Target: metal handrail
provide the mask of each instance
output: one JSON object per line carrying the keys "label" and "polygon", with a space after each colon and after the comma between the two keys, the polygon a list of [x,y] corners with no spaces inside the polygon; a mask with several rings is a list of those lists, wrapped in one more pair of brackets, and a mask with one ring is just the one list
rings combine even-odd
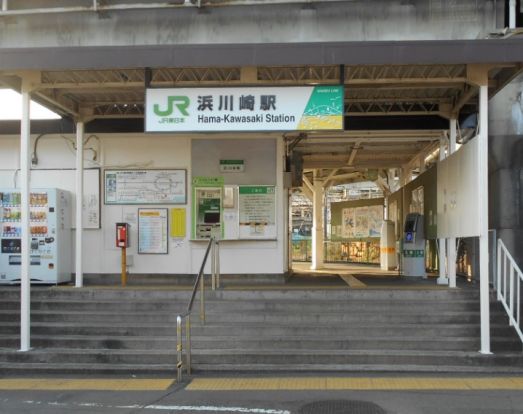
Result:
{"label": "metal handrail", "polygon": [[510,253],[500,238],[497,241],[497,278],[496,282],[497,298],[503,305],[509,317],[509,325],[514,327],[522,342],[523,342],[523,335],[521,321],[521,283],[523,280],[523,273],[518,266]]}
{"label": "metal handrail", "polygon": [[185,318],[186,358],[187,375],[191,375],[191,323],[190,319],[194,302],[198,288],[200,286],[200,320],[203,325],[205,322],[205,306],[204,293],[205,289],[204,278],[204,270],[209,254],[212,248],[212,286],[214,291],[217,279],[219,284],[219,272],[216,267],[219,267],[219,257],[217,253],[219,244],[214,237],[210,237],[201,266],[193,287],[191,297],[186,312],[178,315],[176,332],[177,336],[177,379],[179,383],[182,379],[183,365],[183,345],[182,343],[183,329],[182,323]]}

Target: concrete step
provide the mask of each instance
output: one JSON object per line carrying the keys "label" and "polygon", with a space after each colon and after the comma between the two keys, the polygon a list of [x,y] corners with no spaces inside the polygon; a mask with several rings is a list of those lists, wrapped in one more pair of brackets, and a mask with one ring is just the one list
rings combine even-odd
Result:
{"label": "concrete step", "polygon": [[20,363],[0,362],[0,371],[4,375],[80,375],[102,375],[106,374],[130,376],[131,375],[148,375],[163,376],[171,378],[175,378],[176,374],[176,364],[172,363],[168,364],[115,364],[99,363],[95,364],[91,363],[86,364],[76,363]]}
{"label": "concrete step", "polygon": [[[408,349],[417,350],[476,350],[480,348],[479,338],[457,337],[442,338],[424,337],[387,337],[367,338],[339,336],[327,338],[316,338],[312,336],[294,337],[281,337],[231,338],[227,336],[206,337],[192,335],[192,349],[230,349],[235,347],[253,349],[348,349],[363,349],[380,350],[389,349],[404,350]],[[31,346],[35,348],[102,349],[176,349],[176,336],[143,337],[135,336],[63,335],[58,336],[32,335],[31,340]],[[521,351],[523,346],[514,341],[512,337],[492,337],[491,342],[493,351]],[[17,349],[20,344],[19,335],[0,335],[0,342],[6,348]]]}
{"label": "concrete step", "polygon": [[[315,335],[328,337],[335,333],[339,335],[343,334],[364,337],[376,337],[406,335],[410,336],[457,337],[463,336],[478,337],[480,330],[479,324],[446,324],[439,326],[412,324],[397,324],[393,326],[386,324],[369,325],[365,323],[348,325],[344,324],[317,325],[303,324],[260,324],[238,323],[233,325],[217,324],[201,326],[194,323],[192,330],[194,334],[213,336],[218,335],[228,335],[232,337],[242,337],[259,335],[264,336],[280,337],[289,335],[296,336],[302,336],[311,335],[311,328]],[[491,334],[497,336],[514,335],[507,324],[491,324]]]}
{"label": "concrete step", "polygon": [[[350,364],[309,364],[305,365],[287,364],[258,364],[254,366],[250,364],[243,365],[237,364],[232,367],[226,364],[193,364],[193,370],[195,374],[205,372],[236,373],[240,372],[249,373],[262,372],[266,373],[277,372],[281,374],[287,373],[308,372],[337,373],[346,372],[387,372],[448,373],[501,375],[505,374],[509,375],[522,374],[523,370],[519,367],[501,366],[483,366],[479,365],[465,366],[457,366],[453,365],[447,366],[439,364],[433,365],[418,365]],[[5,375],[97,375],[109,374],[130,376],[156,375],[174,378],[176,374],[176,364],[95,364],[61,363],[56,364],[42,363],[0,363],[0,371]]]}
{"label": "concrete step", "polygon": [[[238,349],[229,349],[204,350],[196,349],[192,351],[192,359],[195,365],[202,364],[228,364],[232,366],[239,364],[243,365],[248,364],[291,364],[299,365],[316,364],[325,364],[402,365],[406,364],[417,365],[438,365],[468,366],[472,365],[520,367],[523,371],[523,355],[519,353],[506,353],[498,355],[484,356],[475,352],[443,351],[393,350],[316,350]],[[13,351],[0,353],[0,362],[35,363],[41,363],[116,364],[171,364],[176,361],[176,350],[145,350],[99,349],[95,350],[81,349],[65,349],[36,349],[26,352]]]}
{"label": "concrete step", "polygon": [[[186,309],[188,301],[180,300],[129,300],[125,299],[101,300],[94,301],[89,299],[77,300],[53,299],[55,300],[33,300],[31,304],[31,310],[57,310],[86,311],[94,310],[103,311],[165,311],[169,310],[176,311],[181,311]],[[372,301],[370,307],[368,301],[354,300],[323,300],[307,303],[307,311],[314,312],[329,310],[340,312],[360,312],[364,309],[369,308],[376,312],[381,312],[413,310],[427,310],[427,302],[416,300],[405,301],[401,300],[390,300]],[[304,304],[302,300],[265,300],[261,299],[253,300],[225,300],[221,301],[208,299],[206,303],[206,310],[210,313],[217,312],[270,311],[295,312],[304,310]],[[477,311],[478,305],[477,300],[460,300],[458,301],[433,301],[430,305],[431,312],[436,313],[447,311]],[[0,302],[0,310],[16,310],[20,309],[19,299],[7,299]],[[199,304],[199,297],[195,303]]]}
{"label": "concrete step", "polygon": [[394,372],[417,373],[441,373],[468,374],[504,375],[502,374],[511,375],[522,374],[523,370],[521,367],[499,366],[467,365],[458,366],[454,365],[444,365],[440,364],[432,365],[406,364],[402,365],[392,364],[308,364],[304,365],[292,364],[236,364],[232,366],[228,364],[193,364],[193,372],[196,374],[204,372],[216,372],[225,373],[233,375],[239,373],[273,372],[284,373],[304,372],[341,373],[370,372],[379,373]]}
{"label": "concrete step", "polygon": [[[246,289],[206,290],[206,297],[210,300],[290,300],[360,300],[364,301],[397,300],[420,300],[420,291],[424,301],[454,301],[462,299],[469,300],[479,299],[479,289],[449,289],[441,288],[430,290],[385,288],[381,289],[351,289],[347,288],[343,289],[262,289],[258,290]],[[168,288],[160,289],[110,288],[99,289],[93,288],[77,288],[69,287],[63,288],[31,287],[31,298],[37,300],[43,299],[47,300],[60,299],[90,300],[137,299],[165,300],[178,299],[189,300],[192,288],[180,289],[172,289]],[[0,286],[0,301],[8,299],[18,299],[20,294],[20,287],[13,288]]]}
{"label": "concrete step", "polygon": [[[32,301],[31,306],[31,311],[88,311],[125,312],[157,312],[155,311],[165,312],[169,311],[175,313],[185,312],[187,306],[186,301],[160,301],[156,300],[138,301],[119,300],[105,301],[97,301],[85,300],[81,301],[75,300],[54,300],[52,301]],[[20,307],[20,300],[7,300],[0,303],[0,311],[6,310],[19,311]]]}
{"label": "concrete step", "polygon": [[[413,324],[397,324],[392,326],[388,324],[336,324],[264,324],[243,323],[227,324],[209,324],[202,326],[196,320],[192,325],[192,334],[196,336],[228,336],[237,338],[254,337],[316,336],[327,337],[338,335],[369,337],[375,338],[384,336],[443,337],[461,337],[465,336],[478,337],[480,330],[479,324],[445,324],[437,326]],[[103,322],[95,322],[89,321],[82,324],[75,322],[33,322],[30,327],[33,335],[94,335],[129,336],[163,336],[175,333],[175,324],[149,323],[142,324],[130,322],[116,324]],[[514,336],[512,329],[506,324],[492,324],[491,329],[492,336]],[[0,334],[17,334],[19,330],[19,321],[0,323]]]}
{"label": "concrete step", "polygon": [[[208,365],[215,364],[245,365],[250,363],[254,367],[258,364],[293,364],[297,365],[318,364],[350,364],[367,365],[371,364],[386,365],[401,365],[405,364],[420,365],[440,365],[469,366],[473,365],[490,366],[504,366],[515,367],[523,369],[523,355],[519,353],[508,353],[486,356],[475,352],[443,351],[393,350],[281,350],[267,349],[255,350],[235,348],[231,349],[203,350],[195,349],[192,354],[192,359],[195,365],[204,364]],[[34,349],[28,352],[8,351],[0,352],[0,362],[13,363],[47,363],[54,364],[58,363],[99,364],[171,364],[176,361],[176,350],[124,350],[52,349]]]}
{"label": "concrete step", "polygon": [[52,364],[61,363],[74,363],[85,364],[89,363],[120,364],[172,364],[176,362],[176,350],[162,350],[140,349],[126,350],[128,349],[67,349],[63,348],[43,349],[34,348],[26,352],[21,352],[14,350],[3,350],[0,354],[0,362],[39,363],[48,363]]}
{"label": "concrete step", "polygon": [[482,355],[477,352],[447,351],[391,350],[295,350],[286,352],[279,350],[255,350],[232,349],[230,350],[194,350],[191,357],[196,367],[201,364],[207,365],[218,364],[242,365],[252,364],[254,371],[257,364],[283,364],[296,365],[319,364],[395,365],[397,366],[408,365],[486,366],[504,366],[518,368],[523,372],[523,353],[506,353],[494,355]]}
{"label": "concrete step", "polygon": [[[360,324],[364,323],[371,324],[428,324],[432,326],[446,324],[478,324],[481,320],[477,312],[450,312],[434,314],[410,313],[398,313],[394,312],[380,313],[373,312],[347,313],[305,313],[295,314],[278,311],[267,311],[263,312],[223,313],[218,314],[209,312],[206,313],[206,320],[208,324],[262,323],[315,324],[323,323],[328,324]],[[127,322],[144,323],[161,321],[166,324],[175,324],[177,316],[183,310],[166,312],[162,311],[150,312],[118,312],[72,311],[31,311],[31,322],[71,322],[78,321],[79,323],[103,321],[107,323],[118,323]],[[18,311],[4,310],[0,312],[0,323],[13,321],[19,319],[20,315]],[[502,312],[491,312],[491,323],[502,323],[508,320]]]}

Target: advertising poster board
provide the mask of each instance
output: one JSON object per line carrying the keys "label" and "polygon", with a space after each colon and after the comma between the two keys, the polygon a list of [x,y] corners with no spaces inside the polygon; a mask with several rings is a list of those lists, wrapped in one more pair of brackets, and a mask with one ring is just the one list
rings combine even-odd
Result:
{"label": "advertising poster board", "polygon": [[381,228],[383,220],[383,206],[379,205],[375,205],[373,206],[367,206],[346,208],[342,210],[342,216],[341,237],[350,239],[351,238],[359,238],[380,237],[381,233]]}

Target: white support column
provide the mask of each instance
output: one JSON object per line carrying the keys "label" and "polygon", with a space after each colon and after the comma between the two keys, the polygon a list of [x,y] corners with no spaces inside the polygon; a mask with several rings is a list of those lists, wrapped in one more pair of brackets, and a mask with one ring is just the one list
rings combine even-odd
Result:
{"label": "white support column", "polygon": [[2,11],[7,11],[8,9],[8,0],[2,0]]}
{"label": "white support column", "polygon": [[480,86],[479,95],[479,119],[478,166],[477,170],[479,187],[478,189],[479,219],[480,235],[479,239],[480,243],[479,254],[480,291],[481,331],[481,347],[480,352],[484,354],[490,354],[490,320],[489,297],[489,272],[488,229],[488,75],[485,80]]}
{"label": "white support column", "polygon": [[455,118],[451,118],[450,121],[450,125],[449,130],[450,128],[449,141],[449,154],[455,153],[456,149],[457,129],[457,119]]}
{"label": "white support column", "polygon": [[511,29],[515,29],[516,27],[516,12],[517,4],[516,0],[510,0],[509,5],[509,28]]}
{"label": "white support column", "polygon": [[22,110],[21,129],[20,158],[21,212],[21,287],[20,305],[21,309],[20,330],[20,351],[28,351],[30,348],[30,254],[30,211],[29,207],[30,203],[30,100],[30,86],[27,80],[22,80]]}
{"label": "white support column", "polygon": [[[437,285],[448,285],[449,283],[446,272],[446,239],[444,238],[439,238],[438,243],[439,244],[438,253],[439,265],[438,263],[439,271],[439,276],[437,280]],[[440,140],[440,144],[439,161],[441,161],[446,157],[445,153],[446,147],[446,137],[442,137]]]}
{"label": "white support column", "polygon": [[318,179],[314,174],[313,193],[313,217],[312,240],[312,258],[311,269],[316,270],[323,268],[324,258],[324,253],[323,220],[323,199],[324,201],[323,192],[323,180]]}
{"label": "white support column", "polygon": [[[447,252],[448,278],[449,288],[456,288],[456,237],[452,237],[447,240]],[[451,118],[450,121],[449,148],[449,155],[454,153],[456,150],[457,126],[457,122],[456,118]]]}
{"label": "white support column", "polygon": [[83,145],[84,133],[84,122],[78,121],[76,125],[76,197],[75,243],[75,287],[79,288],[83,286],[83,257],[82,253],[83,247],[83,211],[84,179]]}

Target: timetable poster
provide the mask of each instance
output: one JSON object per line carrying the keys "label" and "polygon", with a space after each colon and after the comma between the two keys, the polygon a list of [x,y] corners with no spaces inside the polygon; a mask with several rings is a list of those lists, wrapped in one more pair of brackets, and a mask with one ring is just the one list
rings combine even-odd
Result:
{"label": "timetable poster", "polygon": [[164,208],[158,209],[138,209],[138,254],[168,254],[168,209]]}

